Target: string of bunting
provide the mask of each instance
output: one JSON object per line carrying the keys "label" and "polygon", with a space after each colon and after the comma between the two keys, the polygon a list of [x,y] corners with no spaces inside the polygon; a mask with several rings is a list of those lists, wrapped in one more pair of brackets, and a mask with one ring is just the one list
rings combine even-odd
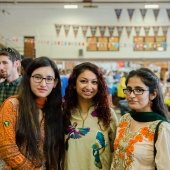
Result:
{"label": "string of bunting", "polygon": [[87,44],[83,41],[78,41],[72,40],[73,41],[68,40],[70,41],[65,40],[67,41],[61,40],[49,40],[36,38],[35,40],[25,39],[23,40],[23,38],[24,37],[15,37],[5,38],[5,37],[0,35],[0,42],[4,43],[3,44],[13,43],[20,44],[24,42],[23,41],[25,42],[24,43],[30,43],[30,44],[32,43],[44,45],[53,46],[75,46],[82,47],[86,45]]}
{"label": "string of bunting", "polygon": [[[81,26],[82,32],[83,32],[83,36],[85,37],[87,33],[88,27],[90,27],[91,33],[93,36],[94,34],[95,36],[97,27],[95,26]],[[127,13],[129,17],[130,21],[132,20],[134,13],[136,9],[130,8],[132,9],[127,9]],[[117,20],[119,20],[121,16],[122,12],[123,9],[114,9],[114,10]],[[140,9],[139,10],[143,20],[145,19],[148,9],[142,9],[144,8]],[[158,17],[160,12],[160,9],[152,9],[155,19],[156,21]],[[76,37],[78,33],[79,27],[81,27],[77,25],[73,25],[73,30],[75,38]],[[58,24],[56,24],[55,27],[57,36],[59,36],[59,35],[62,25]],[[104,35],[106,28],[107,30],[106,26],[98,26],[100,31],[101,36]],[[70,28],[70,25],[63,25],[64,27],[65,35],[67,36],[69,32]],[[108,26],[110,37],[113,34],[114,28],[113,26]],[[166,9],[166,12],[169,20],[170,22],[170,9]],[[130,27],[126,27],[126,30],[129,38],[131,28]],[[118,29],[119,33],[121,34],[122,31],[120,30],[123,28],[119,28],[121,29]],[[139,30],[135,33],[139,34]]]}
{"label": "string of bunting", "polygon": [[[166,41],[166,37],[164,36],[160,36],[156,37],[152,36],[147,37],[143,36],[134,36],[134,43],[120,42],[120,37],[116,36],[112,37],[108,37],[102,36],[104,37],[88,37],[88,40],[90,41],[80,41],[76,42],[75,40],[70,41],[64,40],[66,41],[60,40],[51,41],[49,40],[35,39],[34,41],[30,40],[24,40],[25,43],[34,43],[43,45],[63,47],[76,47],[81,48],[90,46],[90,48],[95,46],[95,48],[99,48],[99,51],[107,51],[105,48],[106,46],[110,49],[109,51],[119,51],[119,48],[122,47],[131,47],[135,48],[135,51],[140,51],[147,47],[148,45],[146,42],[144,42],[145,39],[150,40],[147,42],[151,42],[154,48],[155,42],[152,42],[156,40],[159,42],[157,42],[160,47],[158,48],[164,48],[164,50],[168,47],[170,47],[170,43],[169,45]],[[0,37],[0,41],[16,43],[23,43],[23,37],[14,37],[6,39],[5,37],[1,36]],[[95,51],[94,49],[92,50],[88,50],[91,51]],[[148,51],[154,50],[152,49],[148,49],[150,50]],[[151,48],[150,46],[152,45],[150,45],[149,44],[149,48]],[[106,44],[110,43],[107,46]],[[95,40],[97,39],[98,41]]]}
{"label": "string of bunting", "polygon": [[[87,37],[88,30],[89,28],[91,36],[95,36],[97,35],[97,31],[99,31],[100,36],[105,36],[107,31],[108,31],[109,36],[112,37],[114,34],[119,36],[120,38],[124,29],[125,30],[129,39],[130,35],[134,28],[134,30],[137,36],[140,36],[142,28],[146,36],[149,36],[150,32],[152,31],[155,36],[158,35],[160,29],[162,30],[162,34],[166,36],[170,27],[169,25],[161,26],[113,26],[89,25],[84,26],[80,25],[67,25],[55,24],[56,35],[59,36],[62,29],[63,28],[66,37],[68,36],[71,29],[72,28],[75,39],[76,38],[80,29],[81,29],[82,33],[84,37]],[[117,35],[116,33],[117,30]]]}
{"label": "string of bunting", "polygon": [[[134,14],[137,9],[136,9],[130,8],[132,9],[127,9],[127,13],[129,17],[130,22],[131,21]],[[115,15],[118,21],[120,20],[123,9],[114,9]],[[142,9],[138,9],[139,10],[143,20],[145,19],[147,12],[149,9],[148,9],[140,8]],[[160,9],[152,9],[155,20],[157,20],[158,17],[160,12]],[[166,12],[169,19],[170,21],[170,9],[166,9]]]}

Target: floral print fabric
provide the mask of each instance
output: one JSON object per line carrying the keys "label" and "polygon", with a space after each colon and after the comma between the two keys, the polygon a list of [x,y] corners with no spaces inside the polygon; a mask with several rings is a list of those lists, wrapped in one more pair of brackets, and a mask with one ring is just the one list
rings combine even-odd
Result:
{"label": "floral print fabric", "polygon": [[[148,122],[147,126],[141,128],[137,127],[135,132],[131,132],[130,130],[130,126],[132,118],[131,118],[130,114],[125,114],[121,119],[118,127],[117,132],[116,138],[114,142],[114,153],[112,165],[111,170],[154,170],[155,168],[155,162],[159,162],[161,158],[162,159],[160,154],[163,154],[167,156],[166,161],[170,160],[170,150],[167,148],[170,148],[170,145],[166,147],[164,152],[163,148],[161,151],[161,146],[166,144],[167,140],[170,143],[170,126],[167,122],[161,123],[164,124],[160,126],[158,140],[156,143],[157,153],[156,159],[154,161],[154,151],[153,153],[154,148],[153,143],[154,145],[154,134],[156,126],[159,121]],[[163,170],[168,170],[168,167],[170,167],[170,163],[166,163],[167,167],[164,168],[166,169],[160,169]],[[164,137],[164,141],[160,140],[163,139]],[[158,164],[157,169],[159,165]]]}
{"label": "floral print fabric", "polygon": [[[94,107],[90,107],[88,115],[84,123],[81,117],[79,111],[76,109],[72,111],[72,115],[71,120],[72,127],[69,127],[68,131],[68,135],[66,136],[66,140],[68,140],[68,149],[66,152],[66,158],[65,169],[68,170],[100,170],[98,169],[106,170],[110,170],[112,154],[111,145],[115,137],[116,128],[117,124],[117,119],[113,111],[113,115],[112,120],[108,129],[104,130],[101,129],[98,123],[97,113],[94,112]],[[81,126],[84,125],[83,127]]]}
{"label": "floral print fabric", "polygon": [[16,144],[15,137],[15,129],[17,118],[19,103],[16,97],[10,97],[5,101],[1,107],[0,112],[0,136],[1,134],[0,143],[0,170],[13,170],[11,169],[20,170],[40,170],[41,168],[36,165],[38,164],[33,164],[30,160],[26,158],[22,152],[18,147]]}

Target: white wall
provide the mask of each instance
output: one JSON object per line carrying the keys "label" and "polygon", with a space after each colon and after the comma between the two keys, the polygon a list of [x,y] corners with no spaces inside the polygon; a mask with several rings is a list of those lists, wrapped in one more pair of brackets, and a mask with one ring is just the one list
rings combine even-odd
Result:
{"label": "white wall", "polygon": [[[168,31],[167,38],[167,50],[163,52],[133,52],[133,36],[136,36],[134,28],[129,39],[124,28],[120,41],[121,45],[119,52],[90,52],[86,51],[86,46],[79,45],[79,42],[86,44],[86,38],[84,38],[80,30],[79,31],[76,39],[71,29],[67,37],[65,36],[63,28],[61,31],[59,36],[57,37],[55,30],[55,24],[86,25],[101,25],[108,26],[106,25],[123,26],[163,26],[167,25],[170,26],[170,22],[167,16],[166,8],[170,8],[170,4],[162,4],[160,12],[157,21],[155,19],[152,10],[148,10],[144,21],[142,18],[139,9],[143,7],[144,4],[127,4],[103,5],[99,6],[99,8],[89,9],[81,8],[74,10],[64,10],[62,6],[50,5],[41,6],[31,5],[19,5],[15,4],[11,5],[2,5],[1,3],[0,10],[4,9],[8,12],[4,13],[0,12],[0,42],[3,42],[7,45],[12,45],[23,53],[23,36],[35,36],[36,42],[36,57],[44,55],[48,56],[52,58],[74,58],[78,57],[78,53],[79,49],[83,49],[84,54],[83,58],[139,58],[143,59],[148,58],[170,58],[170,30]],[[134,16],[130,22],[127,12],[127,8],[135,8]],[[121,8],[123,9],[119,22],[117,19],[114,12],[115,8]],[[54,43],[59,42],[64,45],[58,45]],[[68,42],[72,42],[72,45],[68,46]],[[144,35],[144,30],[143,30],[140,35]],[[158,35],[162,35],[161,29]],[[90,36],[90,30],[87,34],[87,36]],[[153,35],[152,30],[149,35]],[[113,35],[118,35],[115,31]],[[106,31],[106,35],[108,34]]]}

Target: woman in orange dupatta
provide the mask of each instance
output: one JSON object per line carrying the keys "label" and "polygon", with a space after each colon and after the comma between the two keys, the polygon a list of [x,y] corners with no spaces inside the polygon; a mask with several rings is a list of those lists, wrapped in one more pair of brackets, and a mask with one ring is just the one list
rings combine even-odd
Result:
{"label": "woman in orange dupatta", "polygon": [[64,147],[63,116],[61,106],[62,102],[61,91],[60,79],[58,70],[56,64],[47,57],[40,57],[35,59],[28,68],[22,79],[19,95],[8,98],[3,104],[0,110],[0,148],[1,170],[13,170],[11,169],[20,170],[58,170],[63,169],[64,155]]}

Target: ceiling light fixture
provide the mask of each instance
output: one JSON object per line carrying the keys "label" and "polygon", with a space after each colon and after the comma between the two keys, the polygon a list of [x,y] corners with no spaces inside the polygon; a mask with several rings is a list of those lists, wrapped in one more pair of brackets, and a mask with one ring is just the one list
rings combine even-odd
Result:
{"label": "ceiling light fixture", "polygon": [[78,7],[78,5],[74,4],[67,4],[69,5],[64,5],[64,9],[77,9]]}
{"label": "ceiling light fixture", "polygon": [[157,4],[146,4],[145,7],[147,9],[158,9],[159,7],[159,5]]}

